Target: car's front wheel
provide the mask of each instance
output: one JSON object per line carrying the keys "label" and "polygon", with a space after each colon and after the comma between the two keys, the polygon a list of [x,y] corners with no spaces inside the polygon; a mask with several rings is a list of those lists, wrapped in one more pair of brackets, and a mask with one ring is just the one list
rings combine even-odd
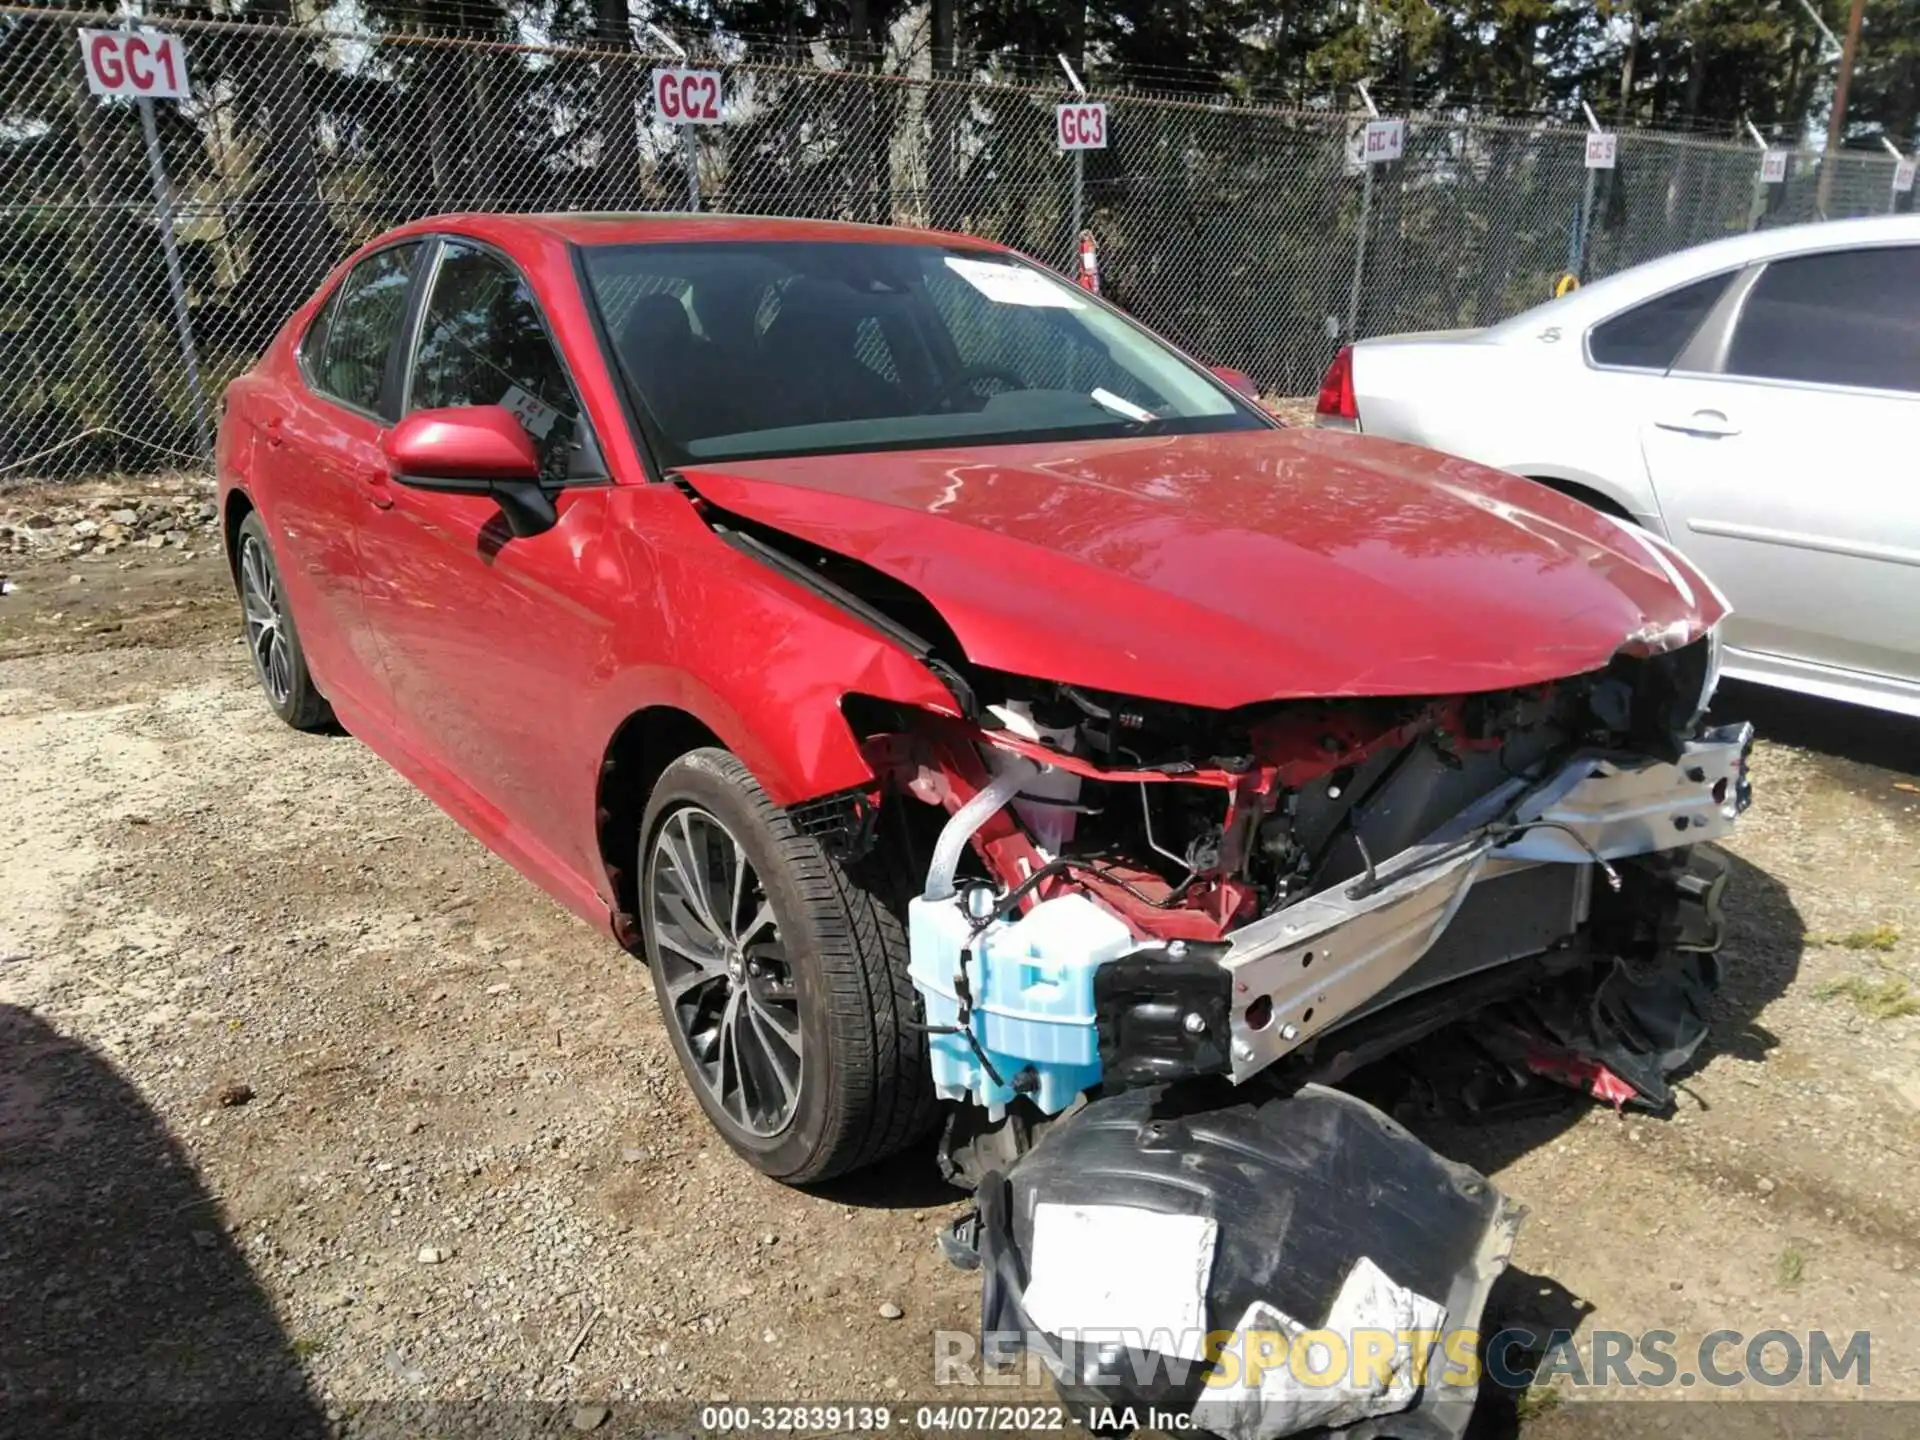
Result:
{"label": "car's front wheel", "polygon": [[265,528],[257,512],[249,512],[237,529],[234,557],[235,578],[242,609],[243,631],[256,678],[277,716],[298,730],[322,729],[333,721],[332,710],[313,682]]}
{"label": "car's front wheel", "polygon": [[728,1143],[764,1173],[789,1183],[816,1181],[872,1164],[926,1132],[932,1122],[933,1097],[923,1035],[912,1027],[914,1009],[902,925],[871,877],[858,875],[797,831],[736,756],[706,747],[671,762],[652,793],[643,825],[639,864],[642,935],[671,1042],[703,1110]]}

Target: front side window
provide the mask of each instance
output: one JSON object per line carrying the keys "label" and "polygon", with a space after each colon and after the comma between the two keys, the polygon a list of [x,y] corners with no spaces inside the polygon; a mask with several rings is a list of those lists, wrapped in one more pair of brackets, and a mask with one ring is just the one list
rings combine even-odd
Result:
{"label": "front side window", "polygon": [[1588,354],[1595,365],[1665,371],[1674,364],[1732,278],[1732,271],[1692,283],[1644,302],[1595,326],[1589,336]]}
{"label": "front side window", "polygon": [[533,438],[544,462],[564,467],[564,458],[574,453],[582,429],[581,408],[523,276],[505,260],[474,246],[451,240],[445,245],[423,316],[408,395],[408,410],[495,404],[511,409]]}
{"label": "front side window", "polygon": [[1808,255],[1770,262],[1745,298],[1724,366],[1726,373],[1759,378],[1920,392],[1920,247],[1903,246]]}
{"label": "front side window", "polygon": [[414,269],[422,247],[415,243],[384,249],[360,262],[347,275],[306,336],[302,352],[311,383],[320,392],[360,410],[379,414],[389,357],[402,326]]}
{"label": "front side window", "polygon": [[798,454],[1265,428],[1267,422],[1200,368],[1052,274],[1006,255],[933,245],[726,241],[698,244],[589,246],[584,253],[589,289],[628,383],[654,424],[669,463]]}

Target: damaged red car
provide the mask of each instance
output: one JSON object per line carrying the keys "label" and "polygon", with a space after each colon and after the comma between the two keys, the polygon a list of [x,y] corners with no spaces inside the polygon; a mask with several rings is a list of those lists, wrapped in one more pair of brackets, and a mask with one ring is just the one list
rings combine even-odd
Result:
{"label": "damaged red car", "polygon": [[[218,447],[223,509],[250,654],[269,703],[298,728],[339,720],[521,871],[646,960],[671,1042],[712,1125],[757,1168],[797,1184],[872,1164],[940,1127],[948,1173],[981,1191],[980,1215],[951,1243],[985,1271],[990,1329],[1059,1338],[1075,1327],[1073,1289],[1037,1250],[1055,1204],[1198,1215],[1213,1227],[1205,1322],[1229,1330],[1263,1304],[1311,1329],[1368,1264],[1401,1293],[1473,1324],[1514,1223],[1497,1194],[1334,1084],[1462,1018],[1509,1066],[1655,1106],[1703,1033],[1726,865],[1712,848],[1746,804],[1746,727],[1705,728],[1724,601],[1664,542],[1527,481],[1400,443],[1282,425],[1230,384],[1084,291],[974,237],[793,221],[625,216],[456,216],[397,229],[346,261],[227,395]],[[1331,1420],[1343,1424],[1413,1402],[1392,1387]]]}

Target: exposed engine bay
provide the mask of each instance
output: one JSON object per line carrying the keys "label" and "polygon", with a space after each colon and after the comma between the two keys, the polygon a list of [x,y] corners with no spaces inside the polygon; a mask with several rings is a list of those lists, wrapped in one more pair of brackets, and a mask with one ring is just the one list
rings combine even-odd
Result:
{"label": "exposed engine bay", "polygon": [[[1407,1338],[1471,1342],[1520,1218],[1482,1176],[1437,1155],[1357,1094],[1331,1089],[1469,1017],[1476,1051],[1501,1075],[1660,1110],[1706,1031],[1728,864],[1714,847],[1748,803],[1749,726],[1702,727],[1717,679],[1718,641],[1710,626],[1653,626],[1623,637],[1604,666],[1542,683],[1449,695],[1379,697],[1360,674],[1346,694],[1213,709],[1006,673],[970,661],[932,604],[873,568],[732,517],[715,517],[720,534],[897,639],[952,692],[950,713],[850,694],[842,703],[875,784],[792,808],[794,822],[844,857],[877,855],[903,876],[910,967],[937,1094],[954,1103],[941,1153],[948,1177],[976,1191],[979,1210],[942,1239],[951,1259],[983,1271],[982,1353],[1001,1360],[1042,1353],[1068,1399],[1186,1414],[1194,1428],[1255,1440],[1329,1427],[1351,1435],[1459,1435],[1474,1388],[1437,1380]],[[1261,1375],[1248,1350],[1326,1332],[1398,1336],[1372,1373],[1305,1387],[1284,1359]]]}
{"label": "exposed engine bay", "polygon": [[[1662,948],[1709,952],[1717,943],[1720,866],[1670,854],[1724,834],[1746,801],[1744,728],[1693,734],[1713,677],[1712,638],[1654,655],[1621,655],[1605,671],[1527,690],[1435,699],[1286,702],[1228,714],[980,673],[971,719],[915,714],[865,741],[883,790],[866,802],[881,810],[911,800],[946,812],[908,916],[913,977],[926,1005],[940,1093],[1000,1117],[1018,1097],[1050,1116],[1090,1092],[1220,1073],[1240,1083],[1300,1050],[1326,1058],[1342,1025],[1514,959],[1580,950],[1641,963]],[[1442,943],[1463,918],[1462,945]]]}
{"label": "exposed engine bay", "polygon": [[[1090,1407],[1150,1406],[1208,1432],[1258,1440],[1329,1426],[1350,1434],[1460,1435],[1472,1410],[1473,1385],[1432,1358],[1471,1345],[1520,1218],[1480,1175],[1442,1159],[1368,1104],[1321,1087],[1471,1014],[1486,1053],[1509,1068],[1622,1104],[1667,1105],[1667,1078],[1704,1038],[1727,865],[1711,847],[1748,803],[1749,726],[1698,729],[1714,681],[1711,635],[1671,652],[1620,656],[1604,671],[1532,689],[1452,698],[1288,703],[1227,715],[1006,678],[970,721],[927,717],[867,742],[888,789],[945,811],[923,893],[909,902],[910,970],[924,1005],[938,1091],[962,1104],[946,1135],[948,1173],[977,1189],[979,1210],[945,1241],[956,1260],[984,1271],[982,1337],[990,1356],[1043,1356],[1064,1396]],[[1327,1333],[1388,1338],[1372,1373],[1307,1384],[1294,1364],[1254,1358]],[[1117,1252],[1153,1279],[1120,1294],[1102,1277]]]}

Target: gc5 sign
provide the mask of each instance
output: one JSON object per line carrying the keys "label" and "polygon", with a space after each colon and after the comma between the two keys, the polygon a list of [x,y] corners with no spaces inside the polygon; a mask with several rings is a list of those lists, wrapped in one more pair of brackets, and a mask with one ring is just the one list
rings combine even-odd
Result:
{"label": "gc5 sign", "polygon": [[79,37],[85,72],[91,93],[103,97],[131,97],[147,99],[184,99],[190,95],[185,47],[178,38],[155,29],[130,30],[80,30]]}

